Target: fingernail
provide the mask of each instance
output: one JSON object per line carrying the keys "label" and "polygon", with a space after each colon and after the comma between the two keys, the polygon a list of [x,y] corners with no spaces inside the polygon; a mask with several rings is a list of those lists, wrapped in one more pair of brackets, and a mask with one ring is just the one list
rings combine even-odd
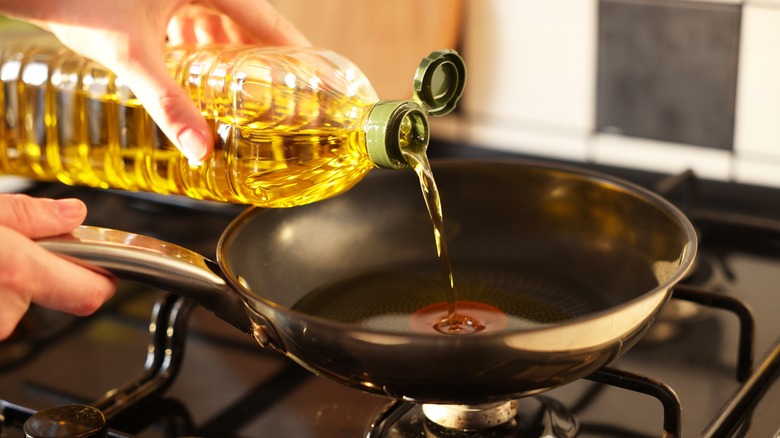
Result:
{"label": "fingernail", "polygon": [[177,139],[183,153],[188,159],[190,163],[200,163],[205,159],[209,146],[206,136],[194,129],[186,129],[179,135]]}
{"label": "fingernail", "polygon": [[83,219],[86,215],[87,210],[85,204],[81,201],[77,199],[61,199],[56,201],[56,205],[59,213],[62,217],[74,219]]}

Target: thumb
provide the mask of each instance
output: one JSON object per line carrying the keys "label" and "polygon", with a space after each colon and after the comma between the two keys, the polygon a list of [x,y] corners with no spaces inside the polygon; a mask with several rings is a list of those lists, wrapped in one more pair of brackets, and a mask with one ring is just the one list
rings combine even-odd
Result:
{"label": "thumb", "polygon": [[213,148],[212,134],[206,121],[187,93],[174,79],[164,63],[164,55],[159,51],[136,51],[145,54],[142,59],[135,60],[127,65],[115,67],[115,72],[130,88],[153,120],[174,144],[190,161],[201,162],[210,154]]}
{"label": "thumb", "polygon": [[84,221],[88,210],[82,201],[75,199],[54,200],[50,199],[35,198],[21,194],[1,194],[0,199],[0,226],[4,226],[14,230],[23,235],[33,239],[42,237],[58,235],[72,231]]}

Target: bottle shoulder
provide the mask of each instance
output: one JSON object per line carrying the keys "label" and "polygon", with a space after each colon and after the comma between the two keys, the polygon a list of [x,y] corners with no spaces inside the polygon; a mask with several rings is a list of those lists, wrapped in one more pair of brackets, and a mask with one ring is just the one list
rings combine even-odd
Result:
{"label": "bottle shoulder", "polygon": [[183,83],[195,83],[202,84],[205,79],[214,82],[223,81],[232,88],[253,87],[269,87],[277,89],[286,89],[292,92],[316,92],[322,95],[332,95],[344,100],[357,100],[368,103],[373,103],[379,100],[371,83],[359,67],[346,58],[330,50],[310,47],[281,47],[225,46],[193,47],[189,46],[171,47],[166,50],[166,62],[173,74]]}

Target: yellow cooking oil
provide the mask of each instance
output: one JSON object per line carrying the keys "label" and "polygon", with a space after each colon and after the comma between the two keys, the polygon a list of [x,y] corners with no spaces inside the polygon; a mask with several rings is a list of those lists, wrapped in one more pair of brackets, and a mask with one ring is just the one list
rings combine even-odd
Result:
{"label": "yellow cooking oil", "polygon": [[[330,51],[313,48],[267,48],[238,46],[182,47],[168,49],[165,60],[172,75],[187,92],[208,122],[214,138],[214,153],[201,163],[190,163],[163,134],[122,79],[95,62],[55,44],[33,45],[15,42],[0,48],[0,173],[18,175],[44,181],[59,181],[66,184],[187,196],[191,198],[272,207],[288,207],[313,202],[344,192],[361,180],[373,167],[409,168],[402,148],[424,152],[429,138],[427,116],[451,111],[463,85],[451,92],[446,91],[459,83],[457,53],[446,51],[445,67],[434,56],[420,65],[437,74],[446,87],[431,95],[433,107],[416,94],[409,101],[380,101],[367,78],[350,61]],[[414,83],[430,81],[416,78],[422,74],[419,68]],[[429,85],[422,93],[431,93]]]}

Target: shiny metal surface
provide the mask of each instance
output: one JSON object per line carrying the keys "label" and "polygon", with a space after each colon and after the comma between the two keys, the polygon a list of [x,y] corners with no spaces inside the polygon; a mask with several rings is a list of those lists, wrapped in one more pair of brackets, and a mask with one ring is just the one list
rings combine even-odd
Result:
{"label": "shiny metal surface", "polygon": [[670,296],[670,290],[690,268],[696,253],[696,236],[688,219],[669,203],[643,189],[617,179],[574,168],[509,161],[498,162],[453,160],[437,162],[433,169],[442,194],[454,265],[469,258],[536,264],[592,285],[610,305],[604,310],[561,323],[528,329],[461,337],[414,335],[355,328],[290,310],[296,302],[316,286],[373,267],[434,257],[430,227],[413,175],[378,173],[343,196],[308,206],[284,210],[252,210],[239,217],[224,234],[217,256],[222,275],[208,261],[192,252],[134,235],[84,229],[45,245],[58,251],[192,298],[246,332],[248,320],[243,321],[241,313],[248,309],[255,331],[271,338],[270,344],[314,372],[338,382],[370,392],[422,402],[441,403],[481,403],[539,393],[587,375],[621,355],[643,335]]}
{"label": "shiny metal surface", "polygon": [[64,255],[84,264],[92,269],[108,271],[121,278],[135,281],[184,295],[213,312],[222,319],[247,333],[251,331],[248,320],[239,295],[228,286],[215,263],[189,249],[153,238],[129,232],[98,227],[81,226],[69,234],[38,241],[41,245],[51,251]]}
{"label": "shiny metal surface", "polygon": [[479,405],[446,405],[424,404],[422,410],[426,418],[441,426],[448,428],[462,430],[477,430],[490,428],[505,424],[513,419],[517,416],[517,400],[506,401]]}

